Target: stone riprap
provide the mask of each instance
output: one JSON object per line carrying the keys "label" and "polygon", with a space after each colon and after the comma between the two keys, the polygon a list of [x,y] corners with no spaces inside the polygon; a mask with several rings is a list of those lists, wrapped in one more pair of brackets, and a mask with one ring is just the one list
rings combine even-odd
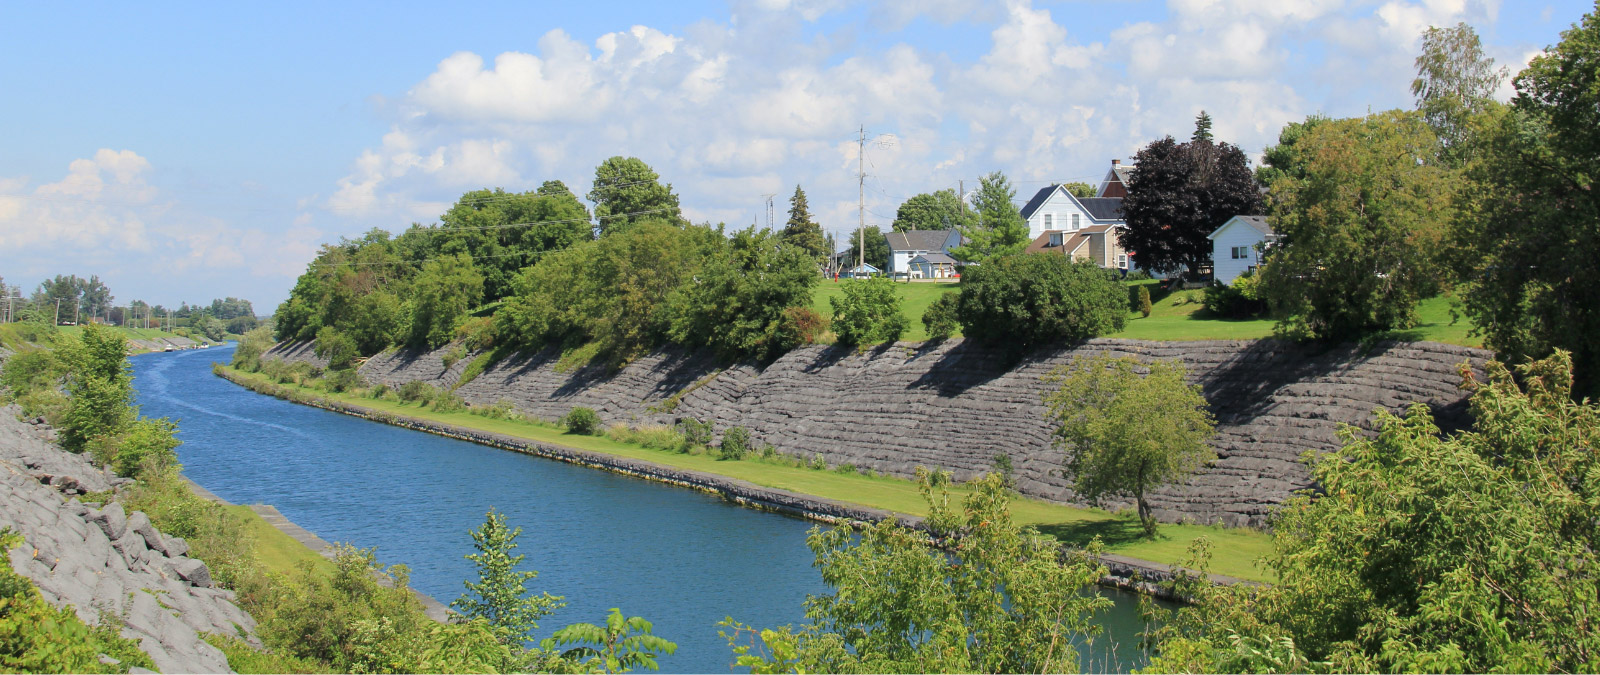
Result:
{"label": "stone riprap", "polygon": [[315,355],[315,340],[309,341],[292,341],[277,344],[262,354],[261,359],[266,360],[279,360],[291,363],[308,363],[317,368],[327,368],[328,360]]}
{"label": "stone riprap", "polygon": [[[957,339],[936,343],[900,343],[864,351],[818,346],[795,350],[762,369],[749,364],[725,365],[706,353],[667,348],[639,358],[615,373],[597,366],[568,370],[557,367],[559,354],[552,350],[507,357],[455,391],[468,403],[487,406],[506,399],[526,415],[554,421],[575,406],[594,408],[606,423],[668,424],[685,417],[714,421],[719,431],[735,425],[749,429],[754,444],[770,443],[783,453],[909,477],[918,466],[942,467],[962,479],[990,470],[996,454],[1010,455],[1021,492],[1061,503],[1078,503],[1061,471],[1064,455],[1053,447],[1042,396],[1048,388],[1043,376],[1076,357],[1105,352],[1148,360],[1182,359],[1217,417],[1216,461],[1183,483],[1159,489],[1148,497],[1162,520],[1261,526],[1278,503],[1312,484],[1302,454],[1337,449],[1340,424],[1368,425],[1374,409],[1400,410],[1417,401],[1433,407],[1447,426],[1463,422],[1465,393],[1458,388],[1460,362],[1480,371],[1490,352],[1445,344],[1396,342],[1330,347],[1267,340],[1176,342],[1098,339],[1073,346],[1039,350],[1016,363],[1001,352]],[[394,386],[413,379],[448,385],[442,350],[396,354],[361,369]]]}
{"label": "stone riprap", "polygon": [[35,583],[46,600],[57,606],[70,606],[83,621],[98,625],[104,612],[122,623],[121,635],[137,641],[162,673],[231,673],[223,653],[200,638],[200,633],[243,634],[253,643],[254,620],[232,602],[234,593],[215,587],[203,561],[187,557],[188,546],[183,539],[160,534],[141,511],[127,515],[116,502],[95,510],[72,497],[85,490],[102,491],[126,481],[98,470],[81,457],[61,450],[49,441],[50,433],[43,425],[16,420],[16,407],[0,408],[0,526],[12,528],[24,538],[24,544],[8,552],[12,568]]}
{"label": "stone riprap", "polygon": [[370,384],[384,384],[395,388],[412,381],[421,381],[442,389],[453,388],[478,353],[462,350],[455,354],[460,357],[448,366],[446,355],[450,353],[450,348],[434,351],[422,351],[406,349],[392,349],[370,357],[359,369],[360,376]]}

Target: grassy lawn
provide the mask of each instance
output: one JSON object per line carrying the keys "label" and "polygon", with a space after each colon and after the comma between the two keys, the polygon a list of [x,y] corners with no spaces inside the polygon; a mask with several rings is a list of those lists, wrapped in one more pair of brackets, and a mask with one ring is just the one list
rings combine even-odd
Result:
{"label": "grassy lawn", "polygon": [[[901,313],[908,319],[908,329],[900,339],[904,341],[918,342],[925,341],[929,338],[921,319],[926,310],[937,298],[946,293],[955,292],[960,286],[953,281],[941,282],[926,281],[895,283],[901,297]],[[823,281],[813,294],[813,309],[823,316],[831,318],[833,311],[829,299],[843,296],[843,285],[855,282],[846,278],[835,282],[830,279]],[[832,333],[828,334],[828,341],[832,341]],[[953,335],[959,336],[959,331]]]}
{"label": "grassy lawn", "polygon": [[[926,506],[912,480],[797,467],[786,463],[755,460],[726,461],[702,454],[683,454],[616,442],[605,437],[569,435],[554,426],[536,422],[492,419],[463,412],[445,413],[414,405],[299,387],[303,391],[325,398],[404,416],[497,433],[529,440],[653,462],[663,465],[721,475],[761,485],[909,515],[926,515]],[[1189,544],[1202,535],[1214,541],[1212,572],[1253,580],[1267,580],[1268,571],[1255,568],[1253,561],[1271,552],[1270,536],[1255,530],[1193,525],[1162,525],[1160,536],[1153,540],[1143,538],[1136,519],[1130,514],[1113,514],[1101,510],[1077,508],[1030,499],[1018,499],[1011,510],[1020,523],[1035,525],[1042,531],[1070,544],[1083,545],[1099,535],[1109,552],[1165,564],[1182,562]],[[258,374],[240,373],[259,382],[268,379]]]}
{"label": "grassy lawn", "polygon": [[314,569],[321,573],[331,575],[335,568],[333,563],[319,553],[308,548],[274,527],[244,504],[223,507],[241,517],[249,532],[254,537],[256,558],[270,571],[290,575],[297,573],[297,566],[303,561],[310,561]]}
{"label": "grassy lawn", "polygon": [[[1151,315],[1145,318],[1136,312],[1130,313],[1125,330],[1106,337],[1168,341],[1199,340],[1244,340],[1271,337],[1274,321],[1266,318],[1246,319],[1218,318],[1203,308],[1203,288],[1175,292],[1154,302]],[[1465,317],[1453,322],[1450,313],[1451,301],[1448,297],[1438,296],[1421,301],[1417,308],[1419,325],[1411,329],[1391,331],[1372,336],[1374,340],[1391,339],[1405,341],[1432,341],[1482,348],[1481,338],[1468,337],[1472,323]],[[1130,285],[1151,284],[1155,282],[1130,282]]]}

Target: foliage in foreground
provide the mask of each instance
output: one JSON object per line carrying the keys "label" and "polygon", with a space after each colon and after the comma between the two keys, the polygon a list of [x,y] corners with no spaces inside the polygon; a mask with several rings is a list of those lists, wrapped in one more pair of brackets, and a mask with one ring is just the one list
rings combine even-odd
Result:
{"label": "foliage in foreground", "polygon": [[846,283],[842,288],[842,296],[829,298],[833,313],[832,326],[840,343],[848,345],[868,345],[897,340],[908,327],[908,322],[900,310],[900,298],[892,281],[883,276],[864,280],[856,280]]}
{"label": "foliage in foreground", "polygon": [[756,673],[789,672],[1075,672],[1079,663],[1074,641],[1099,630],[1090,617],[1111,603],[1090,589],[1104,569],[1087,558],[1062,559],[1056,542],[1012,521],[1008,506],[1013,496],[1002,475],[993,474],[975,480],[963,507],[950,504],[947,474],[919,470],[920,488],[929,506],[926,533],[885,520],[858,533],[848,528],[813,529],[807,539],[823,578],[834,592],[807,599],[806,626],[758,630],[728,619],[723,624],[738,665]]}
{"label": "foliage in foreground", "polygon": [[[57,608],[48,603],[30,580],[16,573],[11,567],[9,551],[23,544],[23,538],[9,528],[0,529],[0,671],[42,673],[125,673],[131,667],[155,668],[148,656],[138,650],[138,643],[118,636],[115,619],[103,619],[99,626],[89,626],[83,623],[71,608]],[[122,663],[114,665],[103,664],[99,659],[99,654],[106,654]]]}
{"label": "foliage in foreground", "polygon": [[1191,577],[1180,580],[1179,591],[1196,599],[1196,604],[1162,620],[1154,635],[1161,654],[1151,666],[1159,672],[1232,672],[1314,670],[1341,672],[1593,672],[1600,668],[1600,628],[1593,620],[1600,605],[1600,406],[1571,401],[1572,370],[1569,355],[1562,353],[1521,368],[1523,388],[1501,363],[1489,363],[1486,384],[1463,372],[1477,426],[1471,431],[1443,437],[1425,405],[1416,405],[1403,417],[1379,411],[1375,436],[1346,428],[1344,449],[1314,460],[1313,475],[1323,494],[1298,496],[1286,504],[1275,522],[1275,553],[1265,561],[1280,577],[1272,586],[1220,588]]}
{"label": "foliage in foreground", "polygon": [[502,643],[516,646],[531,638],[530,632],[538,628],[538,620],[549,615],[564,605],[563,598],[546,594],[531,596],[526,584],[537,577],[537,572],[517,569],[525,557],[521,554],[511,555],[522,528],[507,528],[504,515],[490,509],[482,526],[470,533],[477,553],[467,555],[478,571],[479,581],[464,581],[467,592],[450,605],[466,619],[483,619]]}
{"label": "foliage in foreground", "polygon": [[1072,363],[1056,369],[1045,379],[1055,388],[1044,395],[1049,419],[1055,424],[1055,444],[1067,454],[1067,474],[1072,480],[1075,494],[1097,504],[1109,497],[1133,497],[1144,532],[1152,537],[1156,531],[1156,519],[1145,498],[1148,490],[1181,480],[1216,457],[1207,441],[1213,433],[1214,420],[1199,386],[1188,384],[1182,361],[1154,361],[1146,364],[1133,357],[1114,358],[1103,352],[1093,358],[1075,357]]}

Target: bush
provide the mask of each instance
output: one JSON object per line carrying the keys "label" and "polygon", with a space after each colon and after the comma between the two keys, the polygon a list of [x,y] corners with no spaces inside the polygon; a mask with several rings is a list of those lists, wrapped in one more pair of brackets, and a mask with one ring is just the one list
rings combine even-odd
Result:
{"label": "bush", "polygon": [[1018,254],[994,259],[985,264],[968,268],[962,280],[958,306],[958,314],[966,337],[988,343],[1001,344],[1018,357],[1028,349],[1052,342],[1083,340],[1119,331],[1125,326],[1128,312],[1128,296],[1124,286],[1110,273],[1086,260],[1070,261],[1059,255]]}
{"label": "bush", "polygon": [[344,333],[332,327],[328,326],[321,329],[317,334],[314,352],[319,358],[327,359],[329,370],[342,370],[350,368],[353,364],[355,358],[359,355],[355,341]]}
{"label": "bush", "polygon": [[410,381],[399,387],[398,394],[402,402],[417,402],[426,403],[432,400],[437,393],[434,387],[424,382],[418,381]]}
{"label": "bush", "polygon": [[468,319],[455,329],[455,338],[467,351],[481,351],[489,349],[495,345],[493,319],[492,315]]}
{"label": "bush", "polygon": [[713,429],[711,424],[692,418],[683,418],[678,421],[675,428],[681,439],[680,452],[686,452],[695,447],[705,447],[710,445]]}
{"label": "bush", "polygon": [[378,383],[368,390],[367,395],[371,398],[378,400],[383,400],[390,392],[389,387],[383,383]]}
{"label": "bush", "polygon": [[820,453],[814,454],[813,458],[809,464],[809,467],[814,470],[826,470],[827,466],[826,461]]}
{"label": "bush", "polygon": [[473,414],[492,419],[519,419],[520,417],[513,404],[509,399],[501,398],[492,405],[486,406],[475,406],[469,411]]}
{"label": "bush", "polygon": [[329,391],[339,393],[356,389],[364,385],[364,382],[353,367],[340,370],[333,370],[323,377]]}
{"label": "bush", "polygon": [[433,398],[432,405],[434,410],[440,412],[459,412],[467,409],[467,405],[464,400],[454,393],[446,391],[437,391]]}
{"label": "bush", "polygon": [[778,353],[786,352],[802,345],[816,343],[829,326],[829,320],[809,307],[795,306],[786,309],[776,327],[773,341]]}
{"label": "bush", "polygon": [[941,340],[949,337],[960,327],[957,317],[958,295],[954,293],[945,293],[935,300],[924,313],[921,319],[930,339]]}
{"label": "bush", "polygon": [[616,424],[606,431],[606,436],[615,441],[633,444],[656,450],[676,451],[684,447],[685,443],[682,435],[672,427],[658,426],[647,426],[636,429],[629,429],[626,425]]}
{"label": "bush", "polygon": [[1251,272],[1246,272],[1235,279],[1231,286],[1215,283],[1206,287],[1203,302],[1206,309],[1217,316],[1233,318],[1245,318],[1266,312],[1266,305],[1259,294],[1259,279]]}
{"label": "bush", "polygon": [[1153,310],[1153,305],[1148,285],[1141,284],[1136,287],[1135,310],[1141,313],[1142,316],[1148,318],[1151,314]]}
{"label": "bush", "polygon": [[1151,275],[1145,270],[1141,269],[1135,269],[1129,272],[1128,272],[1124,279],[1130,281],[1140,281],[1152,279]]}
{"label": "bush", "polygon": [[736,426],[724,431],[720,449],[720,457],[725,460],[741,460],[749,449],[749,433],[744,427]]}
{"label": "bush", "polygon": [[467,350],[463,344],[457,343],[449,349],[442,355],[441,360],[445,369],[448,370],[466,356]]}
{"label": "bush", "polygon": [[601,419],[595,411],[586,407],[578,406],[572,408],[561,420],[568,433],[580,435],[593,435],[601,426]]}
{"label": "bush", "polygon": [[9,389],[12,396],[21,396],[54,383],[59,376],[56,360],[51,352],[43,349],[24,351],[14,354],[5,360],[0,372],[0,388]]}
{"label": "bush", "polygon": [[101,436],[91,440],[85,447],[89,454],[100,464],[111,467],[117,474],[132,478],[138,478],[148,458],[156,458],[159,465],[174,464],[177,458],[174,450],[181,443],[175,437],[176,425],[165,418],[154,419],[144,418],[133,422],[123,431],[115,435]]}
{"label": "bush", "polygon": [[832,326],[841,344],[863,345],[896,341],[907,328],[907,321],[900,311],[900,298],[893,282],[886,278],[879,277],[862,281],[853,281],[842,285],[843,296],[830,298],[833,313]]}
{"label": "bush", "polygon": [[[115,673],[125,672],[130,666],[155,667],[148,656],[139,650],[137,642],[120,637],[113,621],[104,621],[97,628],[84,624],[70,607],[56,608],[46,601],[32,581],[12,570],[8,552],[24,543],[22,537],[8,527],[0,530],[0,671],[15,672]],[[103,653],[123,662],[119,665],[104,664],[98,659]]]}
{"label": "bush", "polygon": [[238,342],[231,364],[236,368],[250,372],[257,372],[261,370],[262,366],[261,356],[274,345],[271,330],[263,326],[251,330],[243,335]]}

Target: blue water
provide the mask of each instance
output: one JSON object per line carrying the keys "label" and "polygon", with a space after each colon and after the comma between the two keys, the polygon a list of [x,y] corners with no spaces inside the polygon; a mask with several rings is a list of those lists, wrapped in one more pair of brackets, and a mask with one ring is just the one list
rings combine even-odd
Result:
{"label": "blue water", "polygon": [[[462,580],[476,577],[466,554],[473,552],[468,534],[492,507],[505,514],[510,525],[523,527],[517,552],[526,555],[523,567],[539,571],[533,589],[566,597],[567,606],[541,622],[541,634],[573,622],[599,622],[612,606],[653,621],[656,634],[679,643],[679,652],[662,660],[662,672],[729,672],[732,657],[715,624],[728,616],[760,628],[802,622],[806,594],[825,592],[804,541],[810,522],[737,507],[703,493],[376,423],[262,396],[212,375],[211,364],[231,359],[231,347],[144,355],[132,359],[142,415],[171,418],[180,425],[178,454],[189,477],[230,502],[272,504],[291,520],[328,541],[377,548],[380,562],[409,566],[412,586],[447,604],[463,592]],[[1142,666],[1133,642],[1134,602],[1119,594],[1117,606],[1100,620],[1108,633],[1084,664],[1089,671]],[[1115,656],[1103,652],[1116,641]]]}

